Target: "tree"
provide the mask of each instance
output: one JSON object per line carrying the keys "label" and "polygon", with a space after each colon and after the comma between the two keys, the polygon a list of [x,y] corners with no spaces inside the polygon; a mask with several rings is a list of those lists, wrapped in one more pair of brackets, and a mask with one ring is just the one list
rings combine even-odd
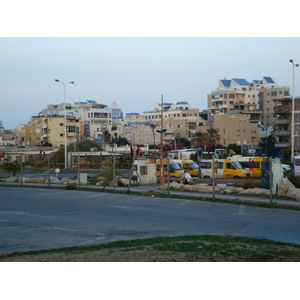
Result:
{"label": "tree", "polygon": [[265,137],[261,138],[261,140],[258,145],[260,148],[265,149],[274,149],[275,147],[276,139],[273,134],[270,134],[267,138]]}
{"label": "tree", "polygon": [[191,147],[191,143],[188,139],[184,138],[180,138],[175,142],[178,144],[184,145],[183,146],[183,148],[189,148]]}
{"label": "tree", "polygon": [[206,144],[207,140],[207,132],[198,131],[200,132],[196,132],[192,140],[192,143],[197,146],[198,145],[202,144]]}
{"label": "tree", "polygon": [[111,133],[110,135],[109,131],[105,130],[104,132],[103,130],[103,137],[104,143],[106,143],[110,142],[111,137]]}
{"label": "tree", "polygon": [[[98,151],[101,151],[102,149],[100,145],[97,142],[89,140],[84,140],[86,141],[82,141],[76,142],[76,152],[90,152],[91,150],[91,148],[97,148]],[[64,161],[64,145],[57,150],[57,151],[53,153],[52,158],[53,161],[57,163],[63,163]],[[67,145],[67,151],[70,152],[74,152],[74,143]]]}
{"label": "tree", "polygon": [[17,173],[20,172],[21,168],[21,166],[19,162],[15,160],[14,162],[6,162],[1,165],[1,168],[7,173],[8,173],[12,172],[14,177]]}
{"label": "tree", "polygon": [[219,133],[219,129],[212,128],[208,128],[206,132],[207,133],[206,137],[207,135],[207,140],[206,140],[208,144],[213,145],[214,145],[218,142],[219,142],[221,137]]}
{"label": "tree", "polygon": [[120,138],[113,138],[113,142],[117,144],[118,147],[128,145],[129,143],[129,142],[126,138],[122,137],[118,137]]}
{"label": "tree", "polygon": [[237,154],[241,154],[241,146],[236,144],[229,144],[227,147],[227,152],[230,153]]}

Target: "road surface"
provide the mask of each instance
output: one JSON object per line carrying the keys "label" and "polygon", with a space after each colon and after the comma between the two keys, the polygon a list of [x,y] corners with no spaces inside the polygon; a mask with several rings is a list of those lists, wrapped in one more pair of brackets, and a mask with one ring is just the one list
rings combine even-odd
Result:
{"label": "road surface", "polygon": [[2,186],[0,190],[0,253],[4,253],[91,244],[150,237],[187,235],[191,234],[202,235],[206,234],[215,235],[232,235],[271,239],[285,242],[300,243],[300,211],[263,208],[233,204],[216,203],[183,199],[177,199],[139,196],[113,193],[91,192],[87,191],[8,187]]}

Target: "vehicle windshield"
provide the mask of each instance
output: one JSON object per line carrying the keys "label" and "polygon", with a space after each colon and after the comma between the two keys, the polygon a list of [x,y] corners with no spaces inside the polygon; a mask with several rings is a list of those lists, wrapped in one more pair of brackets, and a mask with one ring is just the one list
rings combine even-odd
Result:
{"label": "vehicle windshield", "polygon": [[237,169],[243,169],[242,165],[238,162],[232,162]]}
{"label": "vehicle windshield", "polygon": [[199,168],[198,164],[197,164],[194,162],[190,163],[190,164],[194,169],[198,169]]}
{"label": "vehicle windshield", "polygon": [[170,165],[170,169],[171,168],[174,170],[181,170],[181,169],[177,163],[171,163]]}

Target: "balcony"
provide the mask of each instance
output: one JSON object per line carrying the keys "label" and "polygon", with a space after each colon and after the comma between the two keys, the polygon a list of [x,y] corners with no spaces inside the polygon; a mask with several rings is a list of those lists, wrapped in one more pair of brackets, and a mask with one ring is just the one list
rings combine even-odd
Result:
{"label": "balcony", "polygon": [[220,97],[222,98],[216,98],[210,100],[213,102],[217,102],[224,101],[224,98]]}
{"label": "balcony", "polygon": [[291,113],[291,107],[287,106],[277,106],[275,107],[274,108],[274,113],[279,113],[277,114],[284,113]]}
{"label": "balcony", "polygon": [[275,143],[275,148],[290,148],[291,146],[289,142],[279,142]]}
{"label": "balcony", "polygon": [[290,136],[290,134],[291,134],[289,130],[278,130],[275,132],[275,136]]}
{"label": "balcony", "polygon": [[285,125],[290,124],[290,120],[288,119],[275,119],[274,122],[275,125]]}

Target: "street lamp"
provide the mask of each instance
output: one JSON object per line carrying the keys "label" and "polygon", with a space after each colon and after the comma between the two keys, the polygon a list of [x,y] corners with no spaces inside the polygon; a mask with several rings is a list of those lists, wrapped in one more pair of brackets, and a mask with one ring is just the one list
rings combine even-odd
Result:
{"label": "street lamp", "polygon": [[66,137],[67,133],[66,126],[66,113],[67,115],[66,108],[66,85],[70,83],[70,84],[74,84],[74,81],[68,82],[66,84],[63,82],[57,79],[54,80],[57,82],[59,82],[63,84],[64,90],[64,149],[65,165],[65,169],[67,169],[67,141]]}
{"label": "street lamp", "polygon": [[292,63],[293,67],[293,77],[292,94],[292,112],[291,129],[291,162],[293,162],[294,152],[294,118],[294,112],[295,108],[294,103],[294,89],[295,71],[295,66],[297,67],[300,65],[298,64],[294,64],[293,59],[288,60]]}

